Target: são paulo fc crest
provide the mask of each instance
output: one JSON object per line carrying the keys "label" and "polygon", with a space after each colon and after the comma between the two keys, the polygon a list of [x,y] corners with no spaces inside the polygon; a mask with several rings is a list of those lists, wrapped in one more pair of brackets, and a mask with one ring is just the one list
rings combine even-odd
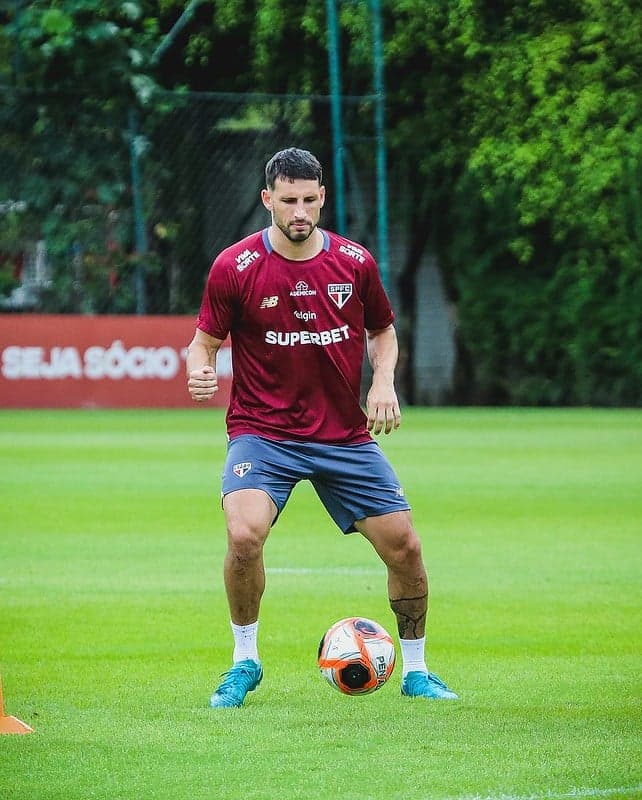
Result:
{"label": "s\u00e3o paulo fc crest", "polygon": [[245,476],[249,472],[251,468],[251,462],[242,462],[237,464],[233,465],[233,470],[234,474],[241,478]]}
{"label": "s\u00e3o paulo fc crest", "polygon": [[329,284],[327,288],[328,294],[340,310],[352,295],[353,289],[352,284],[347,283]]}

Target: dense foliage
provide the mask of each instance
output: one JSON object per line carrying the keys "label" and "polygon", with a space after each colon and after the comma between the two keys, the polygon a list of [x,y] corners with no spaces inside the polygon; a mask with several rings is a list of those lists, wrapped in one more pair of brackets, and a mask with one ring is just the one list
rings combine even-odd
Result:
{"label": "dense foliage", "polygon": [[[385,0],[382,4],[386,67],[391,219],[407,239],[407,259],[400,282],[403,315],[412,323],[416,270],[423,254],[437,253],[458,316],[461,380],[454,398],[460,401],[633,405],[642,402],[642,95],[642,11],[634,0],[529,0],[489,3],[478,0]],[[0,81],[21,90],[83,90],[106,114],[122,114],[136,100],[146,99],[155,84],[166,88],[311,93],[328,93],[326,4],[313,1],[294,5],[281,0],[137,1],[60,0],[55,4],[35,1],[6,12],[0,46]],[[369,1],[338,2],[345,94],[372,91],[372,10]],[[112,197],[115,210],[128,190],[128,176],[119,174],[105,153],[128,142],[101,142],[97,135],[97,157],[105,159],[102,193]],[[56,140],[46,138],[55,112],[38,106],[24,122],[22,134],[41,138],[41,158],[55,166]],[[70,177],[70,186],[50,186],[41,176],[32,193],[55,208],[47,194],[78,191],[83,182]],[[69,120],[64,103],[54,124],[72,125],[78,136],[86,136],[81,113]],[[15,119],[21,96],[12,94],[0,114]],[[15,124],[0,134],[3,153],[12,130],[19,137]],[[120,211],[113,219],[131,228],[131,220]],[[405,392],[412,399],[411,378]]]}
{"label": "dense foliage", "polygon": [[[642,290],[641,255],[642,121],[639,98],[642,69],[642,15],[634,2],[494,3],[465,2],[432,4],[397,3],[393,33],[388,46],[389,81],[403,88],[391,94],[391,137],[396,158],[416,166],[423,178],[412,186],[413,228],[431,224],[428,244],[438,251],[457,304],[461,338],[469,353],[477,399],[529,403],[639,403],[642,398]],[[418,81],[403,80],[411,64]]]}

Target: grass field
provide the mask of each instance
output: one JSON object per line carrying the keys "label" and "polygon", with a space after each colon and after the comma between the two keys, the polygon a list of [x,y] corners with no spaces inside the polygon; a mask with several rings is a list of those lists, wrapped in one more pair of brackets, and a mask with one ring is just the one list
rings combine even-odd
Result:
{"label": "grass field", "polygon": [[399,672],[377,693],[359,699],[340,696],[321,680],[314,659],[321,634],[336,618],[356,614],[372,617],[395,630],[386,599],[384,571],[364,540],[335,531],[308,484],[299,485],[266,546],[267,580],[259,638],[265,681],[241,709],[214,712],[206,707],[209,695],[231,660],[231,638],[221,575],[225,540],[218,496],[225,443],[221,411],[199,408],[181,412],[0,412],[0,662],[7,712],[35,727],[34,735],[0,737],[0,799],[5,800],[273,800],[378,800],[642,798],[642,411],[406,410],[403,429],[381,441],[403,479],[431,575],[432,603],[429,619],[429,666],[461,695],[457,702],[414,701],[399,696]]}

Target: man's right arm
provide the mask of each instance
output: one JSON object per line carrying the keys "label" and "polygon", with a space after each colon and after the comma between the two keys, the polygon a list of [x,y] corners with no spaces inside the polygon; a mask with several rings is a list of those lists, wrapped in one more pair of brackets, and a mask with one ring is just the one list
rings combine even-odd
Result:
{"label": "man's right arm", "polygon": [[216,355],[223,341],[210,336],[198,328],[188,348],[186,364],[188,390],[194,402],[204,402],[210,400],[218,390],[216,370]]}

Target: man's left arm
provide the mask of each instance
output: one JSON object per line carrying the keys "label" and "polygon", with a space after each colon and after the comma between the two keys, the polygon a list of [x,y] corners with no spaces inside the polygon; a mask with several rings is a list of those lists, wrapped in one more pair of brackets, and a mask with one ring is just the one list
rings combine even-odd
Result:
{"label": "man's left arm", "polygon": [[373,370],[372,384],[366,399],[367,425],[368,430],[377,435],[382,432],[389,434],[400,426],[401,416],[398,400],[394,386],[394,374],[398,356],[398,346],[395,328],[392,324],[384,329],[366,331],[366,341],[368,358]]}

